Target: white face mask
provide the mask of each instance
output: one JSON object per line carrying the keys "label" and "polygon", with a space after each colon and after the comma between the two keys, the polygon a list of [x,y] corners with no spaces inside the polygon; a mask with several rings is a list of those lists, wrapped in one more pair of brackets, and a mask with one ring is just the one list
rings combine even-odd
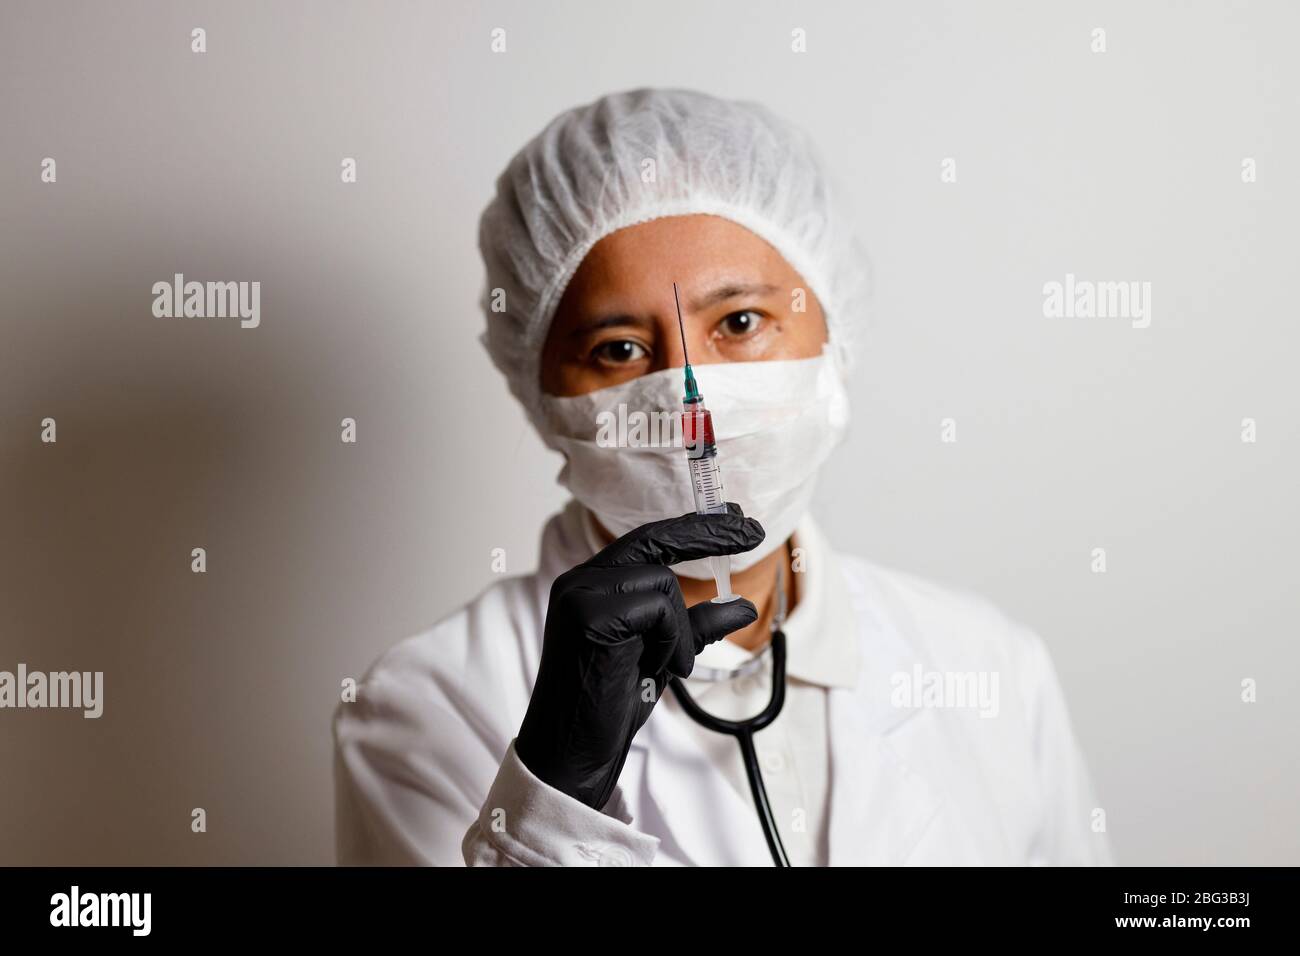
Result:
{"label": "white face mask", "polygon": [[[828,348],[812,359],[708,364],[695,367],[696,378],[713,419],[725,500],[736,502],[765,528],[766,538],[758,548],[731,557],[735,572],[750,567],[785,544],[808,509],[819,469],[842,438],[848,424],[848,401],[840,373]],[[542,416],[548,427],[547,443],[567,458],[557,479],[616,537],[644,524],[695,510],[686,455],[681,443],[680,419],[683,369],[670,368],[579,396],[542,398]],[[674,565],[674,571],[686,577],[708,579],[711,575],[706,559]]]}

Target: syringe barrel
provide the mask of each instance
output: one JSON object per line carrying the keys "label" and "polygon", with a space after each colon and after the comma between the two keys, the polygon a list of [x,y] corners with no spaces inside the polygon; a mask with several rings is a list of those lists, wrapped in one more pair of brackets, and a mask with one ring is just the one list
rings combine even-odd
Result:
{"label": "syringe barrel", "polygon": [[[700,514],[724,514],[728,511],[724,494],[711,416],[701,401],[683,403],[683,441],[686,448],[696,512]],[[731,588],[730,558],[725,556],[709,557],[709,563],[719,594],[713,601],[720,604],[738,599]]]}
{"label": "syringe barrel", "polygon": [[686,403],[683,412],[683,441],[686,449],[696,510],[699,514],[721,514],[727,511],[710,413],[698,404]]}
{"label": "syringe barrel", "polygon": [[711,413],[700,403],[683,403],[682,424],[683,443],[689,460],[717,454]]}
{"label": "syringe barrel", "polygon": [[716,454],[689,460],[689,465],[696,512],[700,514],[725,514],[727,510]]}

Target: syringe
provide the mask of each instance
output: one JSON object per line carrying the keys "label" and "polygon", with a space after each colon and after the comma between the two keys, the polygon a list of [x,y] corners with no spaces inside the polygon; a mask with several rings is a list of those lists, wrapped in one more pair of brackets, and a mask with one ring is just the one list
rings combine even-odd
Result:
{"label": "syringe", "polygon": [[[683,399],[682,429],[697,514],[726,514],[727,510],[718,460],[711,414],[705,406],[688,358],[677,284],[673,283],[674,293],[682,339],[685,370],[685,395]],[[731,589],[730,556],[709,556],[708,561],[717,586],[718,596],[711,600],[715,603],[725,603],[738,599]]]}

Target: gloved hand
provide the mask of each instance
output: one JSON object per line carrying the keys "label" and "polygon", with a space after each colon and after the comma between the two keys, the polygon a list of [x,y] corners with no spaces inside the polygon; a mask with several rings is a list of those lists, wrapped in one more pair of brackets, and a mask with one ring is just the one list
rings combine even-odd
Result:
{"label": "gloved hand", "polygon": [[763,528],[731,502],[726,515],[687,515],[644,525],[619,538],[588,561],[558,576],[551,589],[538,676],[515,745],[517,757],[542,781],[600,811],[611,796],[633,740],[672,677],[689,677],[697,655],[705,646],[757,620],[756,606],[743,598],[720,605],[707,600],[687,609],[671,564],[686,560],[740,553],[756,547],[764,538]]}

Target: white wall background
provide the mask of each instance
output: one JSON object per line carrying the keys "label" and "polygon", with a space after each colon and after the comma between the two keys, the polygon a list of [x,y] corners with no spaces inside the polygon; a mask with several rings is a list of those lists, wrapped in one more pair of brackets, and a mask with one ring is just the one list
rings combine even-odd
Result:
{"label": "white wall background", "polygon": [[[507,158],[557,112],[615,89],[668,84],[764,102],[808,127],[852,190],[876,271],[875,323],[854,389],[856,425],[825,479],[817,508],[840,547],[990,597],[1043,634],[1053,651],[1122,863],[1300,863],[1297,597],[1296,173],[1300,168],[1296,5],[1280,3],[502,3],[9,3],[0,8],[0,667],[105,669],[106,716],[0,711],[0,863],[326,863],[333,860],[329,720],[341,680],[488,585],[490,548],[506,547],[513,572],[532,566],[540,523],[562,501],[556,471],[479,348],[477,218]],[[179,271],[192,278],[262,281],[262,327],[153,319],[150,285]],[[1043,318],[1041,287],[1065,276],[1153,283],[1153,322]],[[58,417],[59,445],[39,445],[39,420]],[[359,420],[359,445],[338,443],[341,417]],[[190,574],[189,550],[208,547],[209,574]],[[359,183],[339,183],[341,157],[358,158]],[[508,53],[489,53],[491,28],[507,29]],[[208,809],[209,833],[189,832],[194,806]],[[38,180],[43,157],[58,159],[58,184]],[[208,53],[189,52],[192,27],[208,30]],[[1240,702],[1241,679],[1258,680],[1258,703]],[[1106,548],[1108,573],[1090,572],[1092,548]],[[958,442],[939,442],[941,419],[956,419]],[[807,30],[808,53],[789,52],[793,28]],[[958,182],[940,182],[942,158],[956,158]],[[1258,182],[1241,182],[1242,158],[1257,160]],[[1106,29],[1107,52],[1089,52],[1094,27]],[[1258,442],[1240,441],[1245,417],[1258,420]]]}

